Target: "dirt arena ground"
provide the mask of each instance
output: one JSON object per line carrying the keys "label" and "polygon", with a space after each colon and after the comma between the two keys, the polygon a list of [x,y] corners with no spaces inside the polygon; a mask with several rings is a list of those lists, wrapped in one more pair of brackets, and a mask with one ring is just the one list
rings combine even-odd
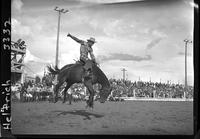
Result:
{"label": "dirt arena ground", "polygon": [[93,110],[85,109],[85,102],[72,103],[74,104],[68,106],[68,103],[63,104],[60,102],[55,103],[51,103],[47,102],[32,102],[28,103],[12,102],[12,134],[80,134],[122,134],[145,135],[181,135],[179,134],[189,135],[193,134],[193,102],[158,102],[136,101],[112,102],[107,102],[103,104],[96,102]]}

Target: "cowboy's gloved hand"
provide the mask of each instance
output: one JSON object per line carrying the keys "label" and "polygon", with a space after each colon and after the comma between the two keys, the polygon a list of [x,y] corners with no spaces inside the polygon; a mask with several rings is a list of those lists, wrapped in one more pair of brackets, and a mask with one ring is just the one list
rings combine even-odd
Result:
{"label": "cowboy's gloved hand", "polygon": [[99,66],[99,62],[98,64],[94,59],[93,62],[93,63],[97,65],[98,66]]}

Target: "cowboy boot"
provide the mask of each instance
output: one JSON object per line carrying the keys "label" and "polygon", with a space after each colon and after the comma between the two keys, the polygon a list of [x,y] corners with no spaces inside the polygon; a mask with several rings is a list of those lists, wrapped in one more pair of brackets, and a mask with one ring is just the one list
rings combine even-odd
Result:
{"label": "cowboy boot", "polygon": [[90,73],[90,71],[88,69],[87,71],[85,70],[83,75],[82,78],[82,82],[84,82],[86,77],[89,77]]}
{"label": "cowboy boot", "polygon": [[82,76],[82,82],[86,81],[85,80],[86,75],[86,71],[85,68]]}

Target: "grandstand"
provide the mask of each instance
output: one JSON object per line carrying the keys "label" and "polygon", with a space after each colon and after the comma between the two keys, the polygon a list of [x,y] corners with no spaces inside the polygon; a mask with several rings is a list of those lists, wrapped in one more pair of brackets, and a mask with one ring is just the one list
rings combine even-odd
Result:
{"label": "grandstand", "polygon": [[123,81],[123,80],[110,79],[110,83],[112,87],[112,90],[111,97],[124,99],[125,100],[130,100],[149,101],[193,101],[193,88],[192,86],[188,86],[188,90],[186,93],[184,85],[180,84],[158,83],[148,82],[138,81],[132,82],[127,80]]}

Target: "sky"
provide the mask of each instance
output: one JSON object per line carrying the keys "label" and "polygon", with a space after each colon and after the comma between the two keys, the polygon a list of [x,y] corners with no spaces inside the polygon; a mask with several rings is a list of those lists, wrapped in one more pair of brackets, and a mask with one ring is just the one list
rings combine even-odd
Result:
{"label": "sky", "polygon": [[[73,63],[79,59],[80,52],[80,45],[68,37],[67,34],[70,33],[80,39],[86,40],[93,36],[97,42],[93,46],[94,54],[101,68],[108,78],[112,78],[121,79],[123,76],[122,69],[126,68],[126,79],[133,81],[139,81],[137,80],[168,83],[167,82],[184,84],[185,74],[185,60],[184,56],[185,52],[185,46],[184,39],[193,40],[193,11],[196,6],[192,0],[103,0],[18,0],[12,0],[11,20],[12,24],[12,33],[11,37],[12,41],[16,41],[20,38],[26,42],[27,48],[27,52],[25,58],[25,73],[43,76],[45,68],[48,64],[55,65],[55,61],[58,19],[58,13],[53,9],[57,6],[62,9],[62,8],[70,11],[61,15],[59,41],[59,69],[67,64]],[[188,84],[193,85],[194,76],[193,61],[193,43],[189,43],[187,57]]]}

